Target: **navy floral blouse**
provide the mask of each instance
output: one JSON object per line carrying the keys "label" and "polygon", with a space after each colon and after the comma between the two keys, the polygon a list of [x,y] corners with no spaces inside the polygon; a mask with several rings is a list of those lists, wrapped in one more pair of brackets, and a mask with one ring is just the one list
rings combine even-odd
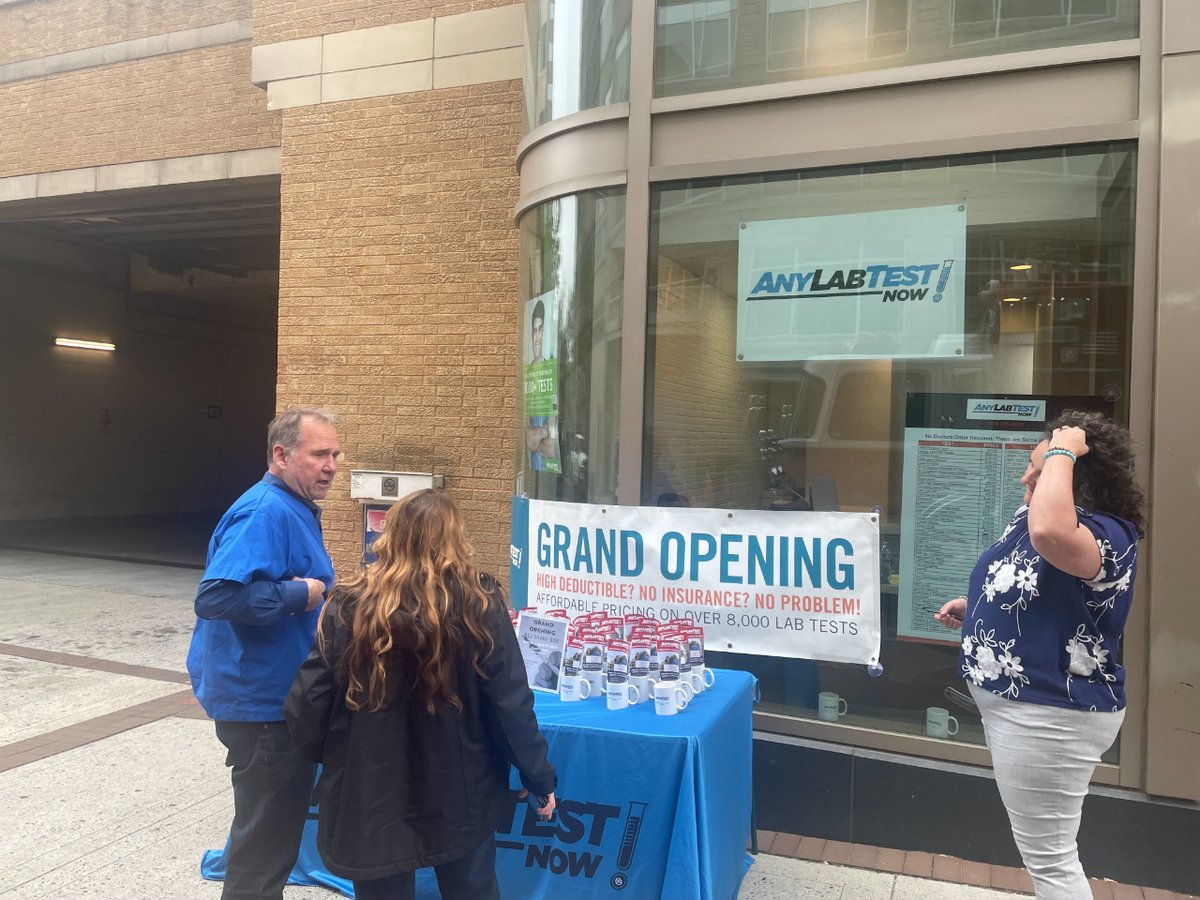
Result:
{"label": "navy floral blouse", "polygon": [[971,574],[959,664],[965,679],[1002,697],[1045,705],[1096,711],[1115,711],[1125,707],[1124,670],[1115,660],[1131,603],[1137,562],[1137,534],[1133,523],[1117,517],[1076,508],[1079,522],[1094,535],[1103,561],[1099,575],[1090,582],[1064,572],[1042,559],[1033,548],[1028,529],[1028,507],[1021,506],[996,543],[983,554]]}

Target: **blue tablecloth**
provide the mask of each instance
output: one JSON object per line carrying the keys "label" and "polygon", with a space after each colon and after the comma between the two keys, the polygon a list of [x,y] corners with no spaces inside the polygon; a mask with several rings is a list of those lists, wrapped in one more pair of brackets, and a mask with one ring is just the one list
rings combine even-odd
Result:
{"label": "blue tablecloth", "polygon": [[[559,775],[559,812],[552,823],[541,823],[525,801],[517,801],[515,772],[511,828],[497,834],[497,866],[503,894],[514,900],[613,898],[695,898],[699,900],[733,900],[752,859],[745,850],[750,830],[752,786],[752,710],[755,678],[745,672],[715,669],[716,683],[676,717],[656,717],[651,701],[619,712],[606,709],[603,697],[565,704],[555,695],[535,691],[535,709]],[[352,897],[350,884],[326,871],[315,849],[316,822],[310,821],[291,884],[326,885]],[[224,851],[207,851],[200,869],[207,879],[224,877]],[[418,897],[438,897],[431,869],[418,872]]]}

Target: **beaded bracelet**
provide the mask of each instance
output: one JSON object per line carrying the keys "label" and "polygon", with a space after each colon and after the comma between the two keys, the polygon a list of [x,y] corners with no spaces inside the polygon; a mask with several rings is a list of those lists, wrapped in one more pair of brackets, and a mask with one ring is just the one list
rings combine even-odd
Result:
{"label": "beaded bracelet", "polygon": [[1065,448],[1051,447],[1044,452],[1043,457],[1044,460],[1052,456],[1059,455],[1069,457],[1072,463],[1077,462],[1077,457],[1075,453]]}

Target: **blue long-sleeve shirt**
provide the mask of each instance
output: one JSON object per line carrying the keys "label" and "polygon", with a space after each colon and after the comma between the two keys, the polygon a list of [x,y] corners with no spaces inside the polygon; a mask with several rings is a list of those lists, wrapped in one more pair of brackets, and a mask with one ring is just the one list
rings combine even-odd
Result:
{"label": "blue long-sleeve shirt", "polygon": [[267,625],[284,617],[305,612],[308,600],[307,582],[301,581],[286,581],[278,582],[256,581],[246,584],[224,578],[201,581],[195,601],[195,613],[201,619],[220,619],[254,625]]}
{"label": "blue long-sleeve shirt", "polygon": [[282,704],[293,678],[312,645],[320,610],[307,611],[307,584],[293,579],[316,578],[331,588],[334,576],[332,563],[322,541],[319,507],[291,491],[278,477],[268,473],[231,506],[216,527],[209,548],[206,569],[195,601],[197,619],[188,656],[188,668],[197,699],[210,717],[220,721],[282,721]]}

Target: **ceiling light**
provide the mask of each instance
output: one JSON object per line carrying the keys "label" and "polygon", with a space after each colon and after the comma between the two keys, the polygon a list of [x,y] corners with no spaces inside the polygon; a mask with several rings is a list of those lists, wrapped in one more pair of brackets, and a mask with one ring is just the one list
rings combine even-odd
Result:
{"label": "ceiling light", "polygon": [[104,351],[110,352],[115,351],[115,344],[108,342],[95,341],[60,337],[55,337],[54,342],[56,346],[66,347],[80,349]]}
{"label": "ceiling light", "polygon": [[1013,296],[1014,297],[1006,297],[1002,299],[1002,302],[1008,303],[1019,302],[1023,299],[1022,298]]}
{"label": "ceiling light", "polygon": [[1031,270],[1034,266],[1030,263],[1018,263],[1010,266],[1010,270],[1015,271],[1020,271]]}

